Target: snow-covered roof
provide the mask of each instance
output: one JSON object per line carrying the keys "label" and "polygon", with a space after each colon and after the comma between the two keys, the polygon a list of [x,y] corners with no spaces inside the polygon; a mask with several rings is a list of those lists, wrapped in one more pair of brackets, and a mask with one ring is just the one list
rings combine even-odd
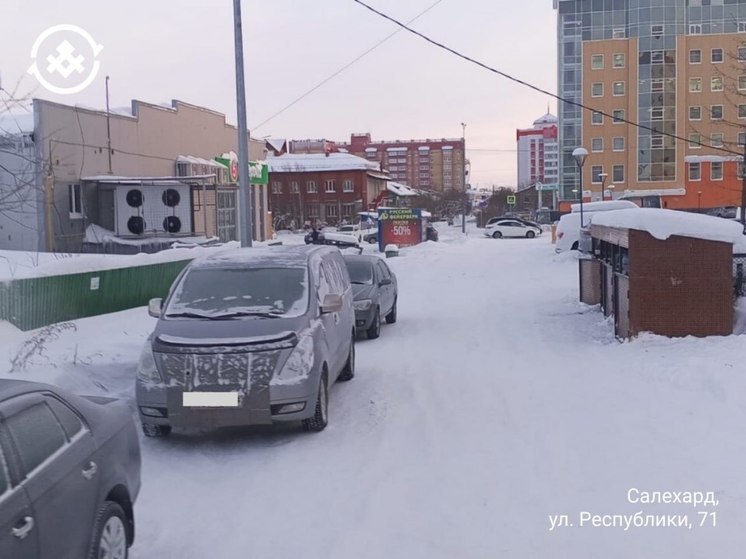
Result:
{"label": "snow-covered roof", "polygon": [[554,115],[548,112],[547,113],[532,123],[537,126],[544,124],[555,124],[558,122],[558,118]]}
{"label": "snow-covered roof", "polygon": [[406,185],[394,182],[388,182],[387,185],[387,190],[392,193],[398,196],[416,196],[417,194],[414,189]]}
{"label": "snow-covered roof", "polygon": [[334,171],[351,170],[380,170],[380,164],[348,153],[332,153],[328,154],[287,154],[267,159],[270,173],[276,172]]}
{"label": "snow-covered roof", "polygon": [[682,196],[686,194],[686,188],[665,188],[663,189],[650,189],[630,190],[626,190],[622,193],[621,198],[631,198],[651,196]]}
{"label": "snow-covered roof", "polygon": [[208,160],[203,158],[186,155],[179,155],[177,158],[177,162],[191,163],[194,164],[206,165],[214,168],[218,168],[227,169],[225,165],[214,160]]}
{"label": "snow-covered roof", "polygon": [[727,156],[717,155],[688,155],[684,157],[684,161],[687,163],[715,162],[736,161],[742,160],[742,156],[738,155]]}
{"label": "snow-covered roof", "polygon": [[653,208],[637,208],[594,213],[591,218],[592,225],[638,230],[647,232],[657,239],[665,240],[674,235],[730,243],[740,243],[744,241],[743,229],[741,225],[734,221],[712,216],[673,210]]}
{"label": "snow-covered roof", "polygon": [[267,139],[266,141],[274,150],[278,151],[282,151],[287,141],[286,139]]}

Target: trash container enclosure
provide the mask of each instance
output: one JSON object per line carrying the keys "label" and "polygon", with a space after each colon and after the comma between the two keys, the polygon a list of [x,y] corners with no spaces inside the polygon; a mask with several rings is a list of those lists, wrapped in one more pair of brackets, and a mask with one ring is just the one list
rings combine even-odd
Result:
{"label": "trash container enclosure", "polygon": [[613,314],[617,337],[626,338],[645,331],[666,336],[693,336],[727,335],[732,333],[734,316],[732,270],[733,243],[742,238],[741,226],[735,222],[721,218],[662,209],[642,208],[631,210],[604,212],[592,218],[593,256],[602,263],[599,276],[601,304],[606,315]]}

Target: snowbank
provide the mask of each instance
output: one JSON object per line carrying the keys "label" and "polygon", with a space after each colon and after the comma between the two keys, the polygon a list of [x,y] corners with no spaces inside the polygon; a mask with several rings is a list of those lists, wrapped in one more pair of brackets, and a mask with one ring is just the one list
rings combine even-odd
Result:
{"label": "snowbank", "polygon": [[639,208],[596,213],[591,216],[591,223],[595,225],[638,230],[647,232],[657,239],[665,240],[674,235],[736,244],[745,241],[741,225],[733,221],[711,216],[657,208]]}

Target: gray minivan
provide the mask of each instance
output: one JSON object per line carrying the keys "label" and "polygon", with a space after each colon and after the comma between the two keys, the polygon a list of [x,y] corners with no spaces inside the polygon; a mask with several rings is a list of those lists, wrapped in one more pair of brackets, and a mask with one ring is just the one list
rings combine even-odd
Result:
{"label": "gray minivan", "polygon": [[322,431],[328,423],[328,389],[337,380],[351,380],[355,369],[355,334],[353,296],[348,272],[341,253],[336,247],[311,245],[302,246],[232,249],[194,260],[175,281],[166,300],[156,299],[150,301],[149,313],[159,319],[143,350],[138,368],[136,392],[137,406],[146,436],[162,436],[170,433],[172,427],[201,428],[264,424],[282,421],[301,421],[307,431]]}

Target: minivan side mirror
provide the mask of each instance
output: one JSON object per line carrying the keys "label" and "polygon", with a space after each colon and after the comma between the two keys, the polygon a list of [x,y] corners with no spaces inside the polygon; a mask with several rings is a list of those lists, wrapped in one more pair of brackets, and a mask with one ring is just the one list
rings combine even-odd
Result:
{"label": "minivan side mirror", "polygon": [[392,284],[392,280],[389,278],[384,278],[379,281],[379,286],[383,286],[390,285]]}
{"label": "minivan side mirror", "polygon": [[343,307],[343,299],[341,295],[335,294],[327,294],[324,298],[322,302],[321,309],[321,313],[324,314],[332,313],[341,311]]}
{"label": "minivan side mirror", "polygon": [[151,317],[158,318],[161,316],[163,302],[163,298],[154,298],[150,300],[148,306],[148,313]]}

